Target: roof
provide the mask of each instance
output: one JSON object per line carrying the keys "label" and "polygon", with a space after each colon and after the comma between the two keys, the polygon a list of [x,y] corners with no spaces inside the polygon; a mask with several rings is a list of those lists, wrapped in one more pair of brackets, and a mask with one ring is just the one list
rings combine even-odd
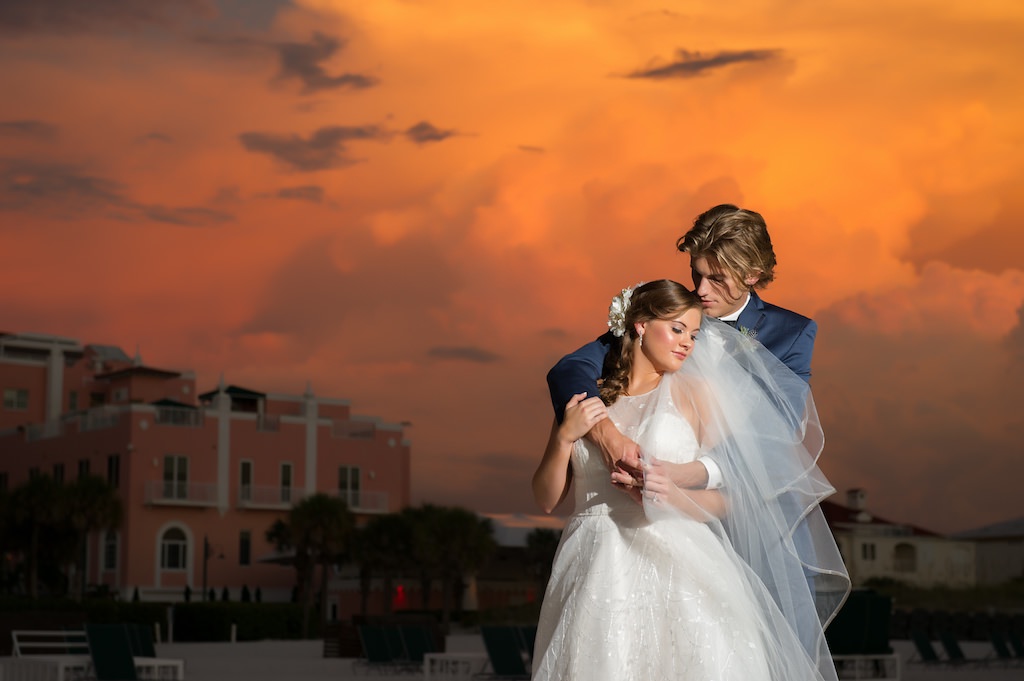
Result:
{"label": "roof", "polygon": [[87,347],[99,358],[104,361],[119,361],[128,362],[132,360],[120,347],[109,345],[105,345],[89,344]]}
{"label": "roof", "polygon": [[983,540],[1008,539],[1014,539],[1018,540],[1024,538],[1024,517],[1020,517],[1015,519],[1004,521],[957,533],[951,536],[958,539]]}
{"label": "roof", "polygon": [[847,507],[831,501],[826,500],[821,502],[820,506],[828,524],[834,531],[842,525],[855,525],[865,527],[875,527],[879,528],[885,526],[903,528],[909,535],[939,537],[938,533],[907,523],[901,523],[889,520],[865,511]]}
{"label": "roof", "polygon": [[175,378],[181,376],[180,372],[139,365],[114,370],[104,373],[97,374],[94,378],[111,380],[135,375],[140,376],[154,376],[164,378]]}
{"label": "roof", "polygon": [[[249,398],[256,399],[265,397],[265,393],[255,391],[234,385],[230,385],[222,389],[225,393],[232,397]],[[200,400],[209,400],[216,396],[222,390],[218,388],[198,395]]]}
{"label": "roof", "polygon": [[151,405],[159,407],[169,407],[185,409],[198,410],[198,407],[192,404],[182,402],[168,398],[162,398],[162,399],[151,402]]}

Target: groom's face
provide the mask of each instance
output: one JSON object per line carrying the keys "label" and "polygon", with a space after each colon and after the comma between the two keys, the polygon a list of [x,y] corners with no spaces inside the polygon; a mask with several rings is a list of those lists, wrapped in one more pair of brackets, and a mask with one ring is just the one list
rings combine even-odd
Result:
{"label": "groom's face", "polygon": [[705,257],[691,258],[691,270],[695,291],[700,298],[705,314],[718,318],[728,315],[740,309],[747,298],[749,288],[736,280],[732,275],[720,267],[716,260]]}

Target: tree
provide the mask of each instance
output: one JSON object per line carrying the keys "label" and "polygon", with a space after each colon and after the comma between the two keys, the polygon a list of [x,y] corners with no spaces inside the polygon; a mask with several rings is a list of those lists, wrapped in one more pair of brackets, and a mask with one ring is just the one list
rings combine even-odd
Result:
{"label": "tree", "polygon": [[549,579],[553,561],[560,539],[560,533],[550,529],[538,528],[533,530],[527,535],[525,556],[528,569],[536,581],[537,593],[541,597],[545,591]]}
{"label": "tree", "polygon": [[64,487],[60,496],[61,515],[73,533],[74,539],[73,563],[77,577],[70,586],[72,597],[80,601],[85,591],[86,569],[86,545],[89,534],[98,531],[113,530],[120,526],[123,514],[122,504],[115,488],[104,479],[94,475],[86,475]]}
{"label": "tree", "polygon": [[10,498],[10,529],[14,544],[24,550],[27,567],[27,588],[29,596],[34,599],[39,595],[40,560],[47,534],[55,533],[60,514],[58,503],[60,495],[60,486],[48,476],[36,475],[24,484],[15,489]]}
{"label": "tree", "polygon": [[409,514],[393,513],[372,517],[364,527],[355,532],[352,544],[352,556],[360,569],[361,595],[361,613],[367,614],[370,589],[374,576],[382,577],[385,597],[385,612],[390,613],[392,609],[391,597],[394,580],[412,568],[413,527]]}
{"label": "tree", "polygon": [[297,572],[299,589],[303,596],[303,637],[307,639],[309,631],[309,618],[314,592],[312,581],[316,565],[321,565],[321,611],[323,618],[327,616],[326,597],[330,565],[338,561],[350,542],[355,525],[355,518],[343,500],[320,493],[305,498],[290,510],[285,521],[276,521],[267,531],[266,536],[278,551],[294,550],[293,562]]}

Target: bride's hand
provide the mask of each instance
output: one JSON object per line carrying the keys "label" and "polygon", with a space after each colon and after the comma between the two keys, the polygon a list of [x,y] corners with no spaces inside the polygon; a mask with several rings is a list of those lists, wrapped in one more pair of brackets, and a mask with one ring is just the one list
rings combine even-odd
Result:
{"label": "bride's hand", "polygon": [[579,439],[588,433],[595,424],[607,417],[607,407],[599,397],[586,398],[586,393],[574,394],[567,404],[563,421],[559,429],[559,437],[565,442],[572,442]]}
{"label": "bride's hand", "polygon": [[644,462],[644,475],[643,488],[644,496],[656,503],[672,503],[676,495],[680,495],[680,490],[672,480],[666,464],[657,459],[653,459]]}

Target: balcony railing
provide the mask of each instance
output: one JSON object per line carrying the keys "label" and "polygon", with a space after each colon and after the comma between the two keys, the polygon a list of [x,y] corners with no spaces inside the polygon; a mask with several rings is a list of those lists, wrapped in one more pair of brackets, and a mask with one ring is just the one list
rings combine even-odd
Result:
{"label": "balcony railing", "polygon": [[259,414],[257,418],[257,428],[259,431],[272,432],[276,432],[280,430],[281,419],[279,415],[275,415]]}
{"label": "balcony railing", "polygon": [[[306,489],[297,487],[285,488],[278,486],[263,486],[252,485],[240,487],[238,495],[238,508],[284,510],[290,508],[311,494]],[[373,491],[360,491],[358,492],[335,492],[331,495],[344,499],[348,503],[350,510],[360,513],[387,513],[389,496],[387,492]]]}
{"label": "balcony railing", "polygon": [[217,486],[213,483],[183,482],[175,482],[159,480],[146,481],[145,494],[145,503],[154,505],[193,506],[209,507],[217,505]]}
{"label": "balcony railing", "polygon": [[118,424],[118,413],[115,408],[105,407],[98,407],[87,411],[81,414],[78,419],[78,428],[79,432],[94,431],[113,427]]}
{"label": "balcony railing", "polygon": [[201,427],[204,422],[204,415],[200,410],[177,407],[157,407],[155,421],[157,424],[183,427]]}
{"label": "balcony railing", "polygon": [[28,442],[57,437],[64,433],[63,424],[59,421],[47,421],[49,422],[28,425],[25,430],[25,438]]}

